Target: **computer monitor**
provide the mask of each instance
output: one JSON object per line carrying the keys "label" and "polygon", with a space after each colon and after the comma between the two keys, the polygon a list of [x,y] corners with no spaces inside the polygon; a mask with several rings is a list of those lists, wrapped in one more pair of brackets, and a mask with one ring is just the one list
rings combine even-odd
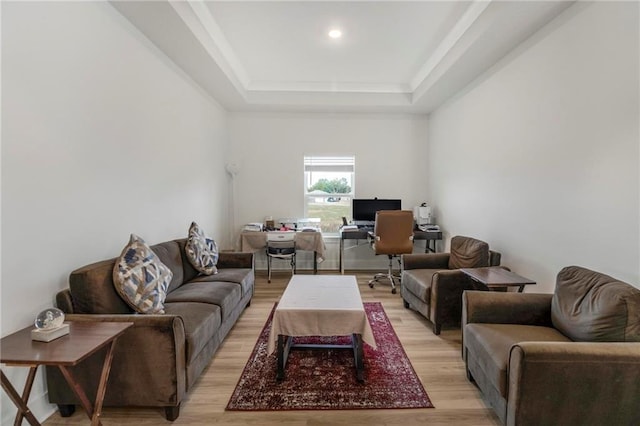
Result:
{"label": "computer monitor", "polygon": [[352,204],[353,221],[375,221],[376,212],[382,210],[401,210],[401,199],[353,199]]}

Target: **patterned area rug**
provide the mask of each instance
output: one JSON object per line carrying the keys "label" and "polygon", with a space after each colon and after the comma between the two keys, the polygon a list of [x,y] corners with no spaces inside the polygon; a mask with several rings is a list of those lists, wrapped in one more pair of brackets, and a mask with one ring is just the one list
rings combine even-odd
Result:
{"label": "patterned area rug", "polygon": [[[255,411],[290,410],[382,409],[401,408],[434,408],[413,368],[380,302],[363,303],[378,347],[376,351],[365,343],[365,383],[356,381],[353,355],[353,351],[348,349],[296,349],[291,351],[287,363],[285,380],[280,383],[275,381],[276,363],[276,354],[267,355],[267,343],[273,312],[269,317],[226,408],[228,410]],[[294,339],[298,343],[350,344],[350,337],[309,337]]]}

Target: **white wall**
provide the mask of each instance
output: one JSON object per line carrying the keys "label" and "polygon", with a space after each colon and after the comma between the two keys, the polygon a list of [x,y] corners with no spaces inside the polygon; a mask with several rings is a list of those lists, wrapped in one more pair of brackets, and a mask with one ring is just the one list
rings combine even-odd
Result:
{"label": "white wall", "polygon": [[640,281],[639,140],[639,31],[637,2],[615,3],[597,2],[576,4],[506,58],[465,92],[430,115],[428,131],[431,193],[438,210],[439,222],[450,237],[457,234],[479,237],[503,253],[503,262],[515,271],[538,281],[539,285],[528,291],[551,292],[555,285],[555,276],[562,267],[575,264],[603,272],[638,286]]}
{"label": "white wall", "polygon": [[[231,113],[229,117],[229,133],[232,141],[231,156],[241,169],[236,178],[236,229],[249,222],[263,222],[266,216],[279,217],[304,217],[304,190],[303,155],[356,155],[356,172],[355,193],[358,198],[401,198],[404,208],[409,209],[418,202],[427,201],[426,181],[427,169],[425,138],[426,132],[425,117],[405,115],[357,114],[267,113]],[[346,268],[376,268],[386,265],[386,259],[376,258],[367,245],[348,251]],[[327,240],[327,260],[319,266],[324,269],[336,269],[338,257],[337,241]],[[309,267],[307,263],[299,262],[301,268]],[[257,267],[261,267],[261,257]]]}
{"label": "white wall", "polygon": [[[132,231],[152,244],[185,236],[192,220],[197,220],[212,237],[226,233],[228,184],[224,168],[227,146],[226,113],[182,75],[106,2],[2,3],[2,239],[1,330],[3,336],[31,324],[38,311],[53,305],[56,292],[67,287],[68,273],[82,265],[118,255]],[[32,408],[39,419],[44,419],[56,407],[48,405],[41,371],[31,397]],[[2,392],[2,424],[11,424],[15,409]],[[2,368],[21,390],[26,369]]]}

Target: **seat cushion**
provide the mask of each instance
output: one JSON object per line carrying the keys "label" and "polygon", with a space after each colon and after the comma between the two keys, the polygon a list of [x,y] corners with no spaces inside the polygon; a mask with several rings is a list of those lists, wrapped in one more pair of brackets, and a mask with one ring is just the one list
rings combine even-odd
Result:
{"label": "seat cushion", "polygon": [[469,357],[473,357],[488,379],[505,399],[507,394],[507,375],[508,363],[511,347],[515,344],[525,341],[556,341],[565,342],[571,340],[553,328],[549,327],[524,325],[471,323],[464,326],[464,344]]}
{"label": "seat cushion", "polygon": [[255,280],[253,268],[227,268],[225,269],[218,269],[218,273],[210,276],[204,275],[199,276],[193,279],[191,282],[227,282],[241,284],[243,298],[248,293],[253,291],[253,284]]}
{"label": "seat cushion", "polygon": [[451,244],[449,262],[449,269],[485,267],[489,266],[489,247],[487,243],[483,241],[468,237],[460,236],[456,236],[451,239]]}
{"label": "seat cushion", "polygon": [[564,267],[558,274],[555,292],[552,299],[551,312],[551,318],[554,326],[564,334],[575,341],[640,341],[640,290],[630,285],[604,274],[576,266]]}
{"label": "seat cushion", "polygon": [[178,302],[174,303],[165,303],[165,310],[166,314],[176,315],[181,317],[184,323],[186,343],[186,356],[187,364],[191,363],[210,340],[219,330],[221,323],[221,310],[218,305],[206,303],[184,302]]}
{"label": "seat cushion", "polygon": [[221,308],[221,312],[222,320],[225,321],[242,298],[242,292],[241,285],[236,283],[199,281],[200,282],[191,282],[183,285],[166,296],[165,303],[192,302],[207,303],[217,305]]}
{"label": "seat cushion", "polygon": [[434,274],[440,270],[434,269],[412,269],[410,270],[404,270],[402,274],[402,286],[408,291],[421,300],[426,304],[430,304],[431,286]]}

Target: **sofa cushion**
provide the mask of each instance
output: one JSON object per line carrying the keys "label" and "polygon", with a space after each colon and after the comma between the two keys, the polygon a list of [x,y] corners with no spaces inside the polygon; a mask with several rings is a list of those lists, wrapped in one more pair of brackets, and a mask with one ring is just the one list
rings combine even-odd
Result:
{"label": "sofa cushion", "polygon": [[483,241],[468,237],[460,236],[456,236],[452,238],[451,243],[449,261],[449,269],[485,267],[489,266],[489,247],[487,243]]}
{"label": "sofa cushion", "polygon": [[434,269],[412,269],[410,270],[404,270],[402,274],[402,284],[403,288],[411,293],[426,304],[430,304],[431,286],[434,274],[435,274],[440,270]]}
{"label": "sofa cushion", "polygon": [[130,239],[115,264],[113,271],[113,280],[116,291],[133,309],[140,313],[164,313],[164,302],[168,286],[173,274],[169,268],[164,265],[143,239],[132,233]]}
{"label": "sofa cushion", "polygon": [[188,259],[195,269],[204,274],[209,275],[217,273],[216,265],[218,258],[218,249],[214,240],[206,236],[203,230],[196,222],[192,222],[188,232],[188,236],[185,248]]}
{"label": "sofa cushion", "polygon": [[555,292],[552,299],[551,316],[553,326],[574,341],[640,341],[640,290],[630,285],[604,274],[576,266],[564,267],[558,274]]}
{"label": "sofa cushion", "polygon": [[195,302],[213,304],[218,305],[221,309],[222,320],[225,321],[239,303],[242,297],[242,290],[240,285],[236,283],[222,282],[209,282],[203,281],[201,282],[192,282],[184,284],[180,287],[167,295],[166,299],[166,303],[188,302]]}
{"label": "sofa cushion", "polygon": [[221,308],[217,305],[205,303],[185,302],[170,303],[166,302],[165,307],[166,314],[181,316],[184,324],[186,343],[186,357],[187,365],[191,363],[197,356],[204,347],[219,330],[221,323]]}
{"label": "sofa cushion", "polygon": [[246,295],[249,292],[253,292],[253,284],[255,280],[253,269],[247,268],[232,268],[228,269],[219,269],[217,274],[213,275],[201,275],[193,279],[192,282],[228,282],[240,284],[242,291],[242,296]]}
{"label": "sofa cushion", "polygon": [[468,351],[469,356],[472,356],[496,389],[505,399],[508,391],[507,376],[508,364],[511,347],[515,344],[525,341],[556,341],[565,342],[570,341],[567,337],[550,327],[508,324],[497,324],[471,323],[464,326],[464,344]]}
{"label": "sofa cushion", "polygon": [[168,293],[178,287],[184,282],[183,261],[180,251],[180,247],[175,241],[169,241],[151,246],[151,248],[161,261],[165,265],[172,271],[173,275],[167,290]]}

